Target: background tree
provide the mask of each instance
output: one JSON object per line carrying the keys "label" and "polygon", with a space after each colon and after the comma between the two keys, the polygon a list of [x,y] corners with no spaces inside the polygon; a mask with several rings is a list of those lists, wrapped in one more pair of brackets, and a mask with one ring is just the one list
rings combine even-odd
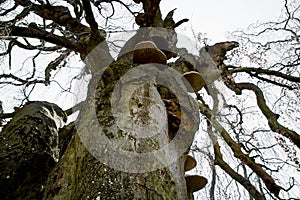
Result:
{"label": "background tree", "polygon": [[[1,1],[0,25],[2,50],[1,56],[3,72],[0,76],[0,85],[5,95],[9,95],[8,90],[17,87],[22,95],[18,96],[19,104],[13,112],[5,112],[0,115],[3,120],[9,121],[1,133],[1,169],[2,167],[0,186],[4,199],[100,199],[176,199],[193,198],[192,193],[206,185],[206,178],[198,176],[190,176],[184,179],[187,156],[185,152],[172,151],[173,156],[179,159],[171,165],[149,172],[131,173],[115,169],[98,161],[90,152],[94,143],[89,146],[82,144],[83,137],[79,135],[85,127],[93,127],[93,114],[96,110],[97,123],[102,125],[104,135],[113,140],[121,138],[126,139],[123,148],[133,152],[141,153],[163,147],[176,136],[181,123],[186,134],[181,140],[190,144],[199,126],[196,116],[192,114],[194,110],[201,113],[200,130],[197,134],[191,149],[198,161],[198,171],[208,179],[208,185],[198,193],[199,197],[212,199],[223,198],[231,199],[240,198],[261,199],[298,198],[299,182],[299,155],[298,150],[300,145],[299,126],[295,125],[299,120],[299,49],[299,3],[285,1],[285,14],[280,21],[267,23],[251,29],[251,33],[239,32],[233,33],[240,44],[228,42],[203,47],[198,55],[192,55],[185,48],[176,48],[177,36],[174,29],[188,20],[184,19],[177,22],[173,21],[174,9],[168,13],[160,13],[159,0],[123,1],[90,1],[86,0],[60,1],[29,1]],[[206,81],[204,88],[195,94],[199,108],[194,107],[192,97],[180,101],[170,86],[143,84],[134,94],[121,92],[119,97],[121,108],[126,106],[121,97],[126,96],[132,97],[130,106],[138,109],[136,113],[123,112],[123,116],[139,116],[142,123],[156,125],[154,119],[162,117],[168,122],[160,137],[142,139],[126,138],[126,130],[114,126],[110,102],[113,88],[125,73],[135,68],[151,55],[152,50],[154,55],[150,60],[164,64],[170,57],[179,57],[175,62],[168,60],[168,66],[186,74],[195,71]],[[87,95],[83,102],[64,112],[54,104],[38,101],[33,102],[32,96],[43,90],[60,90],[71,93],[75,80],[89,79]],[[138,27],[154,27],[167,29],[153,36],[151,31],[145,34],[149,29],[138,29],[133,37],[120,47],[117,40],[111,42],[110,38],[116,32],[130,29],[117,21],[132,24],[133,19]],[[155,46],[143,48],[148,51],[148,56],[138,60],[135,54],[139,51],[135,45],[144,40],[151,40]],[[81,110],[76,125],[71,122],[64,126],[66,115],[70,115],[77,110]],[[166,114],[146,112],[155,104],[164,109]],[[93,129],[86,136],[89,140],[98,131]],[[100,56],[101,64],[94,60],[93,52]],[[118,59],[111,55],[109,49],[116,51]],[[226,52],[233,49],[232,53],[226,61]],[[86,65],[79,65],[78,60],[85,61]],[[263,119],[253,125],[255,118]],[[125,163],[118,163],[118,159],[112,159],[120,166]],[[162,75],[161,80],[171,79]],[[137,165],[141,160],[132,160]],[[174,77],[171,82],[178,83]],[[94,51],[101,45],[100,51]],[[102,76],[97,80],[100,71]],[[112,154],[104,154],[109,158]]]}
{"label": "background tree", "polygon": [[[252,25],[246,31],[236,31],[230,36],[240,42],[240,48],[234,51],[222,73],[230,76],[223,76],[223,80],[228,89],[218,86],[225,92],[223,112],[219,118],[225,128],[237,144],[242,146],[242,151],[247,152],[251,159],[262,166],[264,170],[270,174],[275,182],[282,187],[280,190],[281,198],[299,198],[294,189],[298,188],[297,177],[299,173],[299,134],[295,133],[299,130],[298,122],[299,110],[294,105],[299,105],[299,42],[298,38],[299,34],[299,3],[295,1],[285,1],[282,15],[278,21]],[[266,193],[266,198],[277,199],[276,195],[270,193],[271,188],[266,185],[270,190],[266,192],[261,180],[256,178],[258,174],[245,159],[239,156],[228,136],[221,133],[221,137],[225,140],[227,144],[220,145],[222,151],[216,146],[213,154],[211,149],[205,150],[198,147],[206,144],[194,145],[195,152],[201,152],[198,159],[207,160],[203,167],[204,170],[208,165],[213,170],[208,172],[212,177],[211,187],[206,187],[207,193],[213,199],[222,196],[230,199],[245,195],[245,191],[238,190],[239,186],[234,184],[231,180],[234,175],[232,169],[238,172],[257,187],[261,192]],[[222,156],[226,158],[226,162],[231,164],[232,168],[214,158]],[[219,163],[225,174],[213,165]],[[228,186],[223,182],[227,179]],[[206,127],[210,132],[210,126]],[[257,101],[257,105],[252,104]],[[235,160],[240,157],[240,161]],[[220,192],[217,196],[216,191]],[[232,154],[228,154],[231,150]]]}

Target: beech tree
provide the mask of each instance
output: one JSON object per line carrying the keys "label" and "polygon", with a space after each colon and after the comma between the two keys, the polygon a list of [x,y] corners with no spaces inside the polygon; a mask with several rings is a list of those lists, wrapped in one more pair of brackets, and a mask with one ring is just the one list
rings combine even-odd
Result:
{"label": "beech tree", "polygon": [[[3,92],[0,113],[2,130],[0,136],[0,165],[1,169],[0,188],[1,199],[205,199],[299,199],[299,150],[300,146],[299,125],[299,47],[299,3],[285,1],[284,14],[279,21],[265,23],[242,32],[232,32],[233,41],[221,41],[215,44],[204,44],[197,55],[190,52],[188,47],[177,47],[180,36],[175,30],[189,20],[185,18],[174,22],[175,9],[163,14],[160,8],[160,0],[136,0],[132,1],[106,0],[69,0],[63,1],[41,0],[8,0],[0,2],[1,61],[0,88]],[[68,107],[60,107],[54,102],[43,101],[34,96],[41,93],[53,95],[53,90],[74,95],[73,101],[65,102]],[[3,99],[14,99],[9,96],[17,88],[18,94],[15,98],[18,105]],[[9,106],[13,112],[5,111]]]}

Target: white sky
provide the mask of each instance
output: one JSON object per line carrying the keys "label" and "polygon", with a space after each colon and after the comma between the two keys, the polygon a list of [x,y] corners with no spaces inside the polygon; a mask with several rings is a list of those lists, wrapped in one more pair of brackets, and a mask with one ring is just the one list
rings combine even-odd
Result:
{"label": "white sky", "polygon": [[212,0],[162,0],[161,3],[163,15],[164,17],[171,9],[177,8],[174,15],[175,21],[185,18],[187,18],[191,20],[183,26],[182,25],[179,29],[183,31],[190,31],[192,27],[196,33],[201,32],[206,33],[208,38],[212,40],[213,43],[227,40],[226,37],[226,32],[228,32],[243,28],[247,28],[250,24],[257,22],[262,22],[277,19],[280,15],[284,4],[283,0]]}

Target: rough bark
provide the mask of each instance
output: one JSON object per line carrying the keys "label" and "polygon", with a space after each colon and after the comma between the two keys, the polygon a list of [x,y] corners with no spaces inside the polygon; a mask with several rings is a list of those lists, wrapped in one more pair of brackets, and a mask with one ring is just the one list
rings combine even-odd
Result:
{"label": "rough bark", "polygon": [[0,165],[1,169],[0,176],[0,191],[2,199],[41,199],[49,172],[55,165],[59,158],[58,133],[59,128],[61,128],[66,120],[66,116],[60,108],[54,104],[46,102],[30,102],[21,109],[4,128],[0,136]]}
{"label": "rough bark", "polygon": [[[51,173],[48,179],[47,186],[45,190],[44,199],[94,199],[98,197],[105,199],[186,199],[188,198],[184,175],[184,152],[168,151],[166,153],[174,157],[178,157],[175,162],[160,168],[150,171],[145,171],[141,168],[141,172],[136,171],[134,165],[140,164],[139,162],[149,162],[149,160],[137,159],[133,156],[126,159],[130,162],[125,163],[112,152],[107,151],[100,155],[113,162],[106,165],[101,162],[89,153],[97,150],[92,146],[103,145],[107,145],[95,137],[99,134],[112,140],[123,139],[126,141],[119,146],[130,153],[145,153],[156,150],[163,147],[169,143],[180,123],[180,118],[178,123],[174,122],[170,125],[167,120],[162,132],[157,135],[151,137],[141,138],[132,135],[130,139],[126,139],[126,135],[130,135],[124,124],[120,121],[116,126],[117,116],[113,117],[111,101],[118,101],[114,103],[121,105],[118,112],[121,116],[121,120],[126,120],[135,115],[127,111],[135,107],[141,108],[138,114],[143,123],[149,123],[154,131],[158,124],[154,119],[170,119],[168,112],[174,112],[167,103],[167,98],[176,104],[176,99],[172,93],[165,87],[160,86],[156,87],[146,84],[142,84],[138,88],[131,86],[125,79],[119,86],[120,94],[111,100],[114,87],[117,82],[127,71],[137,66],[118,62],[111,65],[104,73],[100,79],[90,85],[88,99],[86,103],[82,108],[77,127],[78,133],[72,133],[72,139],[59,163]],[[183,134],[179,135],[183,141],[187,141],[190,145],[194,134],[198,127],[197,117],[188,115],[190,107],[185,108],[191,99],[186,99],[186,104],[177,112],[181,112],[185,118],[189,118],[183,126]],[[132,165],[132,169],[133,173],[128,171],[115,169],[110,165],[120,165],[120,169],[124,168],[128,163]],[[95,129],[90,129],[94,124],[93,114],[97,116],[96,124],[100,124],[104,128],[100,132]],[[166,110],[162,113],[153,113],[153,103],[160,106]],[[161,154],[162,157],[156,158],[163,161],[165,155]],[[128,98],[133,100],[129,102],[121,98]],[[94,90],[93,84],[96,84],[96,93]],[[156,164],[151,162],[146,164],[151,165]],[[143,80],[143,76],[136,79]],[[168,77],[160,77],[164,80]],[[137,90],[132,94],[129,92]],[[160,120],[159,124],[164,124]],[[88,146],[86,142],[91,142]],[[91,104],[93,108],[91,112]],[[114,145],[118,145],[117,141]],[[103,149],[111,149],[107,147]]]}

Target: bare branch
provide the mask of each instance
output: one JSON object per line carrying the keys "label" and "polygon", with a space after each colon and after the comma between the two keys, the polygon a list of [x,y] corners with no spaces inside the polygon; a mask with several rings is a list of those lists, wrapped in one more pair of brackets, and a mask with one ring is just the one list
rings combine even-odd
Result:
{"label": "bare branch", "polygon": [[272,112],[268,106],[267,107],[266,102],[263,93],[259,87],[254,84],[250,83],[237,83],[237,88],[238,86],[240,90],[244,90],[244,89],[253,91],[255,93],[257,101],[258,106],[264,115],[267,119],[270,127],[272,131],[277,132],[286,137],[291,139],[296,146],[300,149],[300,137],[296,132],[289,129],[281,125],[278,121],[279,115]]}
{"label": "bare branch", "polygon": [[60,54],[57,58],[50,62],[45,70],[45,80],[46,84],[49,84],[50,82],[51,72],[52,70],[56,70],[57,66],[61,64],[70,54],[71,52],[70,50],[66,50],[66,51]]}
{"label": "bare branch", "polygon": [[[297,77],[286,74],[279,71],[276,71],[268,69],[259,68],[243,67],[237,67],[239,68],[234,67],[233,69],[229,70],[229,73],[234,73],[245,72],[249,74],[255,75],[262,74],[269,75],[273,75],[287,80],[292,82],[296,82],[300,83],[300,77]],[[232,67],[233,66],[228,66],[228,68]]]}
{"label": "bare branch", "polygon": [[12,27],[10,34],[12,36],[18,36],[23,37],[36,38],[44,40],[53,44],[54,44],[67,48],[74,50],[76,52],[81,52],[84,50],[82,46],[78,43],[74,43],[74,42],[68,40],[64,37],[59,36],[48,32],[41,29],[37,29],[21,27],[15,26],[16,27]]}
{"label": "bare branch", "polygon": [[[278,186],[275,182],[272,177],[263,170],[260,165],[259,165],[251,158],[247,155],[243,153],[241,149],[241,145],[237,144],[231,137],[227,131],[223,127],[219,122],[212,117],[212,112],[208,107],[208,106],[201,103],[199,103],[199,108],[202,114],[203,114],[211,121],[213,126],[219,131],[222,137],[231,149],[234,154],[234,156],[238,158],[256,173],[264,182],[267,188],[268,188],[277,198],[282,187]],[[241,176],[240,176],[237,181],[241,179],[239,178],[245,179]],[[223,166],[228,168],[227,163]],[[215,145],[217,151],[219,147]],[[214,139],[213,142],[217,142]],[[253,195],[256,193],[250,193]],[[230,174],[232,173],[231,171]]]}
{"label": "bare branch", "polygon": [[250,181],[245,178],[236,172],[231,168],[229,164],[226,163],[223,159],[222,153],[221,152],[219,143],[218,143],[216,138],[212,132],[212,126],[210,125],[208,125],[208,129],[209,135],[212,141],[213,141],[214,146],[215,159],[214,164],[217,165],[218,165],[228,174],[235,180],[238,182],[249,191],[250,195],[254,197],[255,199],[259,200],[263,200],[265,199],[264,195],[257,190],[250,182]]}

